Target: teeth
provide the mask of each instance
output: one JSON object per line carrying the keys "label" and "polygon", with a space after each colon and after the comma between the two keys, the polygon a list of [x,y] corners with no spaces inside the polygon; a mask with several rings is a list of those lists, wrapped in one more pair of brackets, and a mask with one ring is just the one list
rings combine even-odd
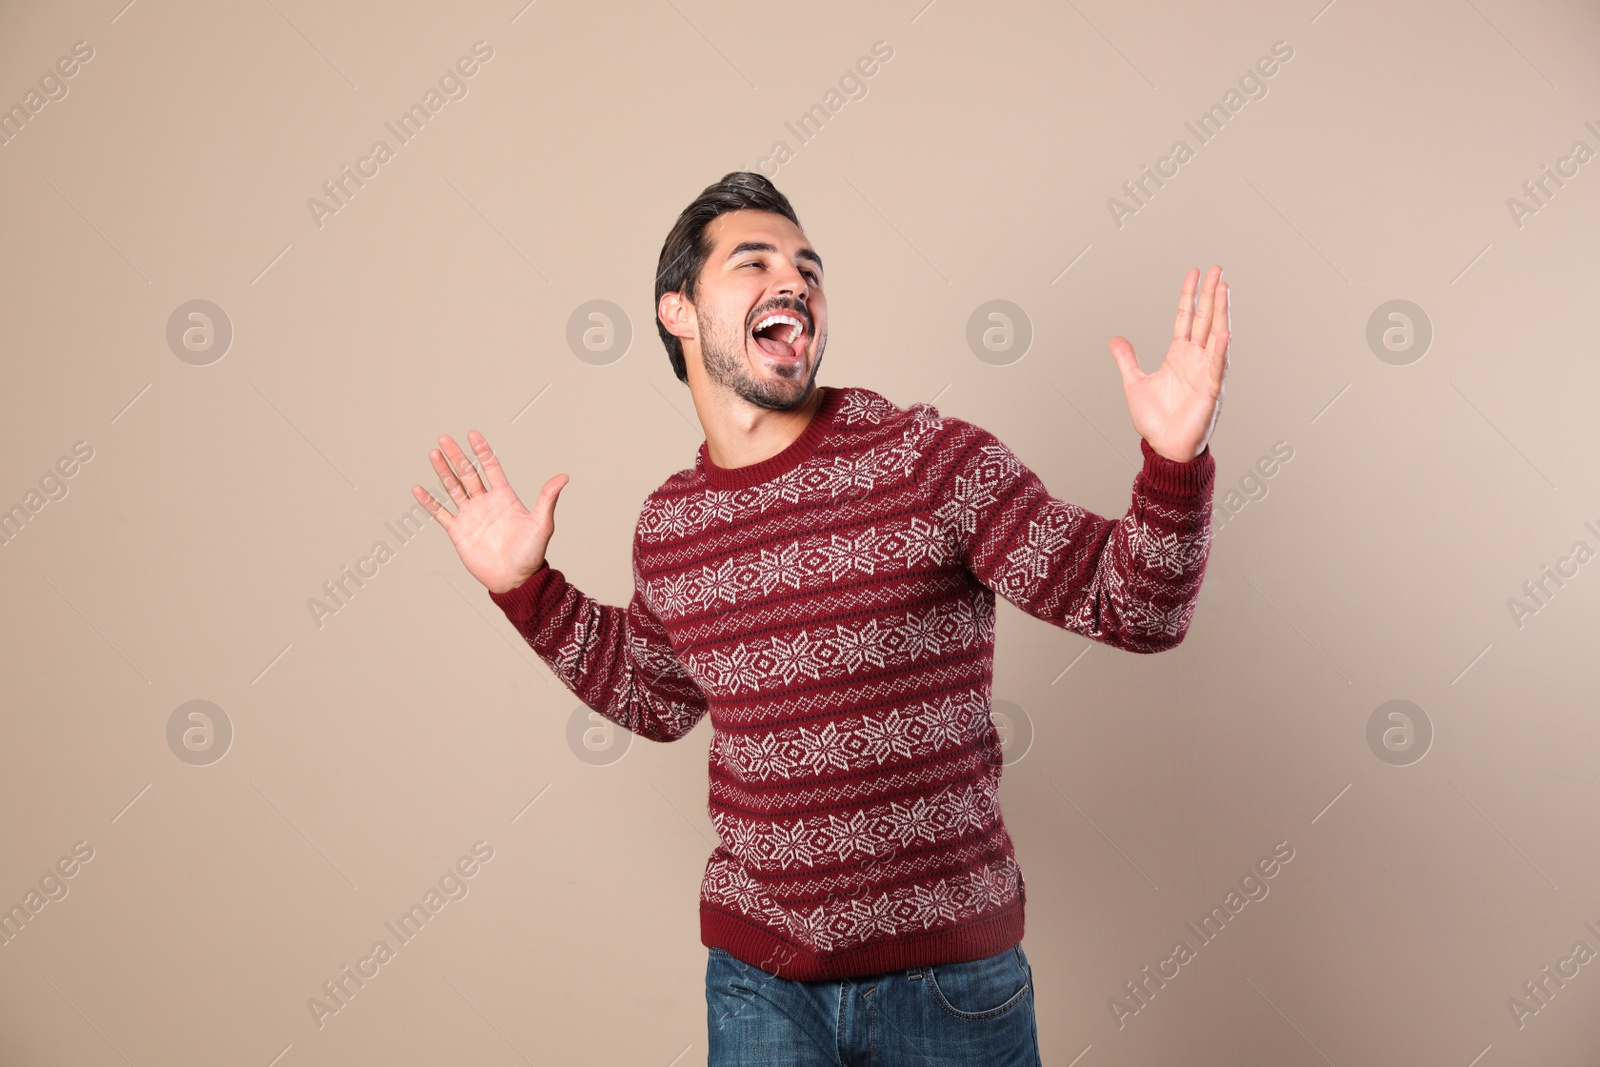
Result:
{"label": "teeth", "polygon": [[752,333],[758,333],[769,326],[778,323],[788,324],[794,327],[785,343],[793,343],[804,331],[804,324],[796,318],[786,314],[774,314],[761,319],[754,328]]}

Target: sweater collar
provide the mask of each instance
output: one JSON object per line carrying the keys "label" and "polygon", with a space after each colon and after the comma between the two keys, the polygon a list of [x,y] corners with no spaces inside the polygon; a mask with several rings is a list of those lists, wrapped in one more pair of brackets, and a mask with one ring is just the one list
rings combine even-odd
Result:
{"label": "sweater collar", "polygon": [[703,441],[698,452],[697,465],[704,475],[709,486],[716,490],[737,490],[757,485],[787,473],[812,456],[834,422],[835,415],[846,391],[837,387],[819,386],[823,398],[802,433],[785,449],[763,461],[735,468],[722,468],[710,459],[708,442]]}

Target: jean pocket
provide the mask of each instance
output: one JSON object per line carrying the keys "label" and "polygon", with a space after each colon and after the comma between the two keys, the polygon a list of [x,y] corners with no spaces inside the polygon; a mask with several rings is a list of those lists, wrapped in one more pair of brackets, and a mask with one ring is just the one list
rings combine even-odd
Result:
{"label": "jean pocket", "polygon": [[709,950],[709,956],[720,958],[731,958],[731,954],[722,948],[712,947]]}
{"label": "jean pocket", "polygon": [[1031,992],[1031,973],[1017,947],[986,958],[930,968],[926,971],[929,991],[942,1010],[955,1018],[976,1021],[996,1018],[1006,1014],[1025,1001]]}

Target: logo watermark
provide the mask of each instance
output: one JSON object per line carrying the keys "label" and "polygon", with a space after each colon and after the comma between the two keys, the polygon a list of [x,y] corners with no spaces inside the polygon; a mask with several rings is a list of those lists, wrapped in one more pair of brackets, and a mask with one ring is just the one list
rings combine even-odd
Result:
{"label": "logo watermark", "polygon": [[1374,309],[1367,322],[1366,337],[1369,348],[1381,361],[1396,366],[1412,365],[1423,357],[1430,347],[1433,334],[1431,319],[1420,306],[1409,300],[1396,299],[1388,301]]}
{"label": "logo watermark", "polygon": [[[1507,599],[1507,608],[1518,631],[1524,628],[1526,618],[1537,614],[1544,609],[1567,582],[1579,575],[1580,567],[1595,557],[1595,551],[1585,540],[1579,539],[1573,543],[1567,554],[1557,558],[1553,565],[1547,564],[1542,567],[1538,576],[1522,583],[1523,598],[1513,597]],[[1600,540],[1600,531],[1593,522],[1585,522],[1584,528]]]}
{"label": "logo watermark", "polygon": [[1157,159],[1153,171],[1149,164],[1141,166],[1141,177],[1123,182],[1122,189],[1127,200],[1112,196],[1105,202],[1112,222],[1119,230],[1124,227],[1126,218],[1135,215],[1147,205],[1164,185],[1179,174],[1181,167],[1196,156],[1198,146],[1206,145],[1217,136],[1248,102],[1264,99],[1269,91],[1267,81],[1280,71],[1279,63],[1286,64],[1294,57],[1294,51],[1287,41],[1280,40],[1273,43],[1270,55],[1263,55],[1237,80],[1237,88],[1227,88],[1220,101],[1201,113],[1193,122],[1185,121],[1184,126],[1195,139],[1197,148],[1181,138],[1173,142],[1168,154]]}
{"label": "logo watermark", "polygon": [[394,921],[384,923],[385,928],[395,941],[395,945],[381,937],[374,942],[368,954],[356,959],[353,969],[350,965],[343,965],[336,978],[323,982],[322,995],[308,997],[306,1003],[318,1030],[323,1028],[328,1017],[336,1015],[347,1007],[356,994],[381,973],[381,968],[396,958],[399,948],[409,944],[448,903],[466,899],[470,891],[469,881],[495,856],[493,846],[480,839],[471,846],[471,854],[462,856],[439,877],[435,886],[429,886],[419,901],[414,903]]}
{"label": "logo watermark", "polygon": [[10,909],[0,914],[0,947],[8,946],[30,925],[49,903],[63,901],[71,891],[68,881],[78,874],[82,865],[91,861],[95,855],[93,846],[81,839],[72,846],[70,854],[61,856],[38,880],[37,888],[30,887],[21,902],[13,904]]}
{"label": "logo watermark", "polygon": [[837,88],[830,88],[821,99],[792,122],[785,122],[784,127],[797,141],[793,147],[784,139],[775,139],[767,153],[754,164],[741,168],[748,171],[758,171],[769,178],[775,177],[781,168],[793,160],[798,150],[819,135],[831,119],[842,111],[848,102],[863,100],[869,92],[867,81],[880,72],[880,64],[886,64],[894,57],[894,48],[881,38],[873,44],[870,55],[862,55],[836,82]]}
{"label": "logo watermark", "polygon": [[[1553,968],[1547,963],[1536,978],[1524,983],[1525,1000],[1514,996],[1507,998],[1507,1007],[1519,1030],[1524,1029],[1528,1018],[1535,1016],[1547,1007],[1558,991],[1565,987],[1566,981],[1578,977],[1581,967],[1595,958],[1595,953],[1584,940],[1575,941],[1570,955],[1558,960]],[[1600,939],[1600,930],[1590,921],[1584,924],[1589,931]]]}
{"label": "logo watermark", "polygon": [[207,766],[220,760],[230,748],[234,732],[230,717],[221,707],[208,700],[195,699],[186,702],[175,709],[169,717],[166,728],[166,736],[169,749],[183,762],[196,766]]}
{"label": "logo watermark", "polygon": [[68,481],[79,473],[81,464],[86,464],[94,458],[94,450],[84,439],[74,442],[70,454],[60,457],[38,480],[38,488],[28,490],[22,500],[0,514],[0,547],[7,546],[21,533],[25,526],[51,502],[64,500],[70,491]]}
{"label": "logo watermark", "polygon": [[1034,738],[1034,730],[1031,718],[1021,706],[1009,700],[992,700],[991,705],[991,715],[999,736],[1003,756],[1002,767],[1010,767],[1021,761],[1031,748]]}
{"label": "logo watermark", "polygon": [[621,760],[631,746],[632,732],[583,704],[578,704],[568,718],[567,739],[570,750],[582,761],[590,765],[601,766],[613,764]]}
{"label": "logo watermark", "polygon": [[1252,469],[1239,479],[1236,488],[1230,487],[1217,503],[1213,513],[1213,535],[1230,523],[1248,504],[1266,499],[1271,491],[1267,481],[1281,472],[1282,466],[1294,458],[1294,449],[1288,442],[1281,440],[1275,442],[1270,452],[1258,458]]}
{"label": "logo watermark", "polygon": [[1409,700],[1395,699],[1386,702],[1374,710],[1367,721],[1366,735],[1370,750],[1381,760],[1395,766],[1408,766],[1421,760],[1431,748],[1434,732],[1431,720],[1422,708]]}
{"label": "logo watermark", "polygon": [[[1507,198],[1506,205],[1513,225],[1519,230],[1524,227],[1526,217],[1538,214],[1567,182],[1579,175],[1581,167],[1595,157],[1596,153],[1584,140],[1578,139],[1572,144],[1568,154],[1557,159],[1554,170],[1547,164],[1543,165],[1539,175],[1522,183],[1522,189],[1526,199],[1515,196]],[[1593,121],[1586,121],[1584,125],[1591,134],[1600,140],[1600,130]]]}
{"label": "logo watermark", "polygon": [[53,66],[38,78],[38,89],[29,89],[21,101],[0,112],[0,147],[4,147],[17,137],[30,122],[34,121],[49,103],[64,100],[70,92],[68,81],[79,73],[82,65],[92,60],[95,55],[92,45],[84,39],[74,42],[71,54],[59,57]]}
{"label": "logo watermark", "polygon": [[577,358],[590,365],[601,366],[612,364],[623,358],[631,346],[633,331],[630,318],[619,305],[604,299],[586,301],[573,310],[566,324],[566,337],[569,348]]}
{"label": "logo watermark", "polygon": [[[323,630],[325,618],[337,614],[346,608],[359,590],[381,573],[381,568],[396,557],[397,549],[390,547],[387,541],[378,538],[372,545],[367,554],[357,559],[353,568],[348,564],[342,565],[338,577],[321,583],[327,601],[312,597],[307,599],[306,604],[316,629]],[[428,513],[419,502],[392,523],[386,522],[385,527],[401,547],[412,542],[428,524]]]}
{"label": "logo watermark", "polygon": [[181,360],[194,366],[205,366],[215,363],[225,356],[231,345],[233,334],[231,319],[220,306],[210,300],[194,299],[180,305],[170,314],[166,327],[166,338],[169,349]]}
{"label": "logo watermark", "polygon": [[966,329],[966,337],[969,348],[977,358],[986,363],[997,366],[1009,365],[1017,362],[1028,352],[1033,338],[1033,328],[1030,317],[1019,305],[1005,299],[994,299],[979,305],[969,316]]}
{"label": "logo watermark", "polygon": [[468,80],[480,73],[480,64],[489,62],[494,56],[494,49],[481,39],[471,44],[471,56],[463,55],[438,78],[437,88],[429,87],[421,98],[394,120],[383,124],[396,141],[395,148],[382,138],[374,141],[367,154],[358,158],[354,166],[344,165],[336,178],[324,182],[322,188],[326,198],[309,197],[305,204],[318,231],[325,226],[324,218],[342,211],[365,184],[379,174],[381,167],[396,157],[398,147],[410,143],[449,102],[465,99],[470,91]]}
{"label": "logo watermark", "polygon": [[1125,999],[1108,998],[1107,1005],[1120,1030],[1125,1028],[1127,1019],[1142,1012],[1159,991],[1182,973],[1182,968],[1198,957],[1198,949],[1212,942],[1250,903],[1263,901],[1271,891],[1267,882],[1279,874],[1283,866],[1295,859],[1296,851],[1285,839],[1275,844],[1271,855],[1261,858],[1229,891],[1221,904],[1215,904],[1199,921],[1198,928],[1194,922],[1186,922],[1186,928],[1196,941],[1196,948],[1191,948],[1186,940],[1177,940],[1168,956],[1156,962],[1154,972],[1148,964],[1140,971],[1140,977],[1124,982]]}

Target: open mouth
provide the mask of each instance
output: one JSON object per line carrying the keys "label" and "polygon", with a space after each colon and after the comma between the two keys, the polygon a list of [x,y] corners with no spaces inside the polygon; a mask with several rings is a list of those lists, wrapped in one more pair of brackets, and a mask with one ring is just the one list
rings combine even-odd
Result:
{"label": "open mouth", "polygon": [[773,358],[798,360],[804,357],[807,338],[805,322],[801,316],[781,311],[768,314],[758,320],[751,332],[751,337],[762,351]]}

